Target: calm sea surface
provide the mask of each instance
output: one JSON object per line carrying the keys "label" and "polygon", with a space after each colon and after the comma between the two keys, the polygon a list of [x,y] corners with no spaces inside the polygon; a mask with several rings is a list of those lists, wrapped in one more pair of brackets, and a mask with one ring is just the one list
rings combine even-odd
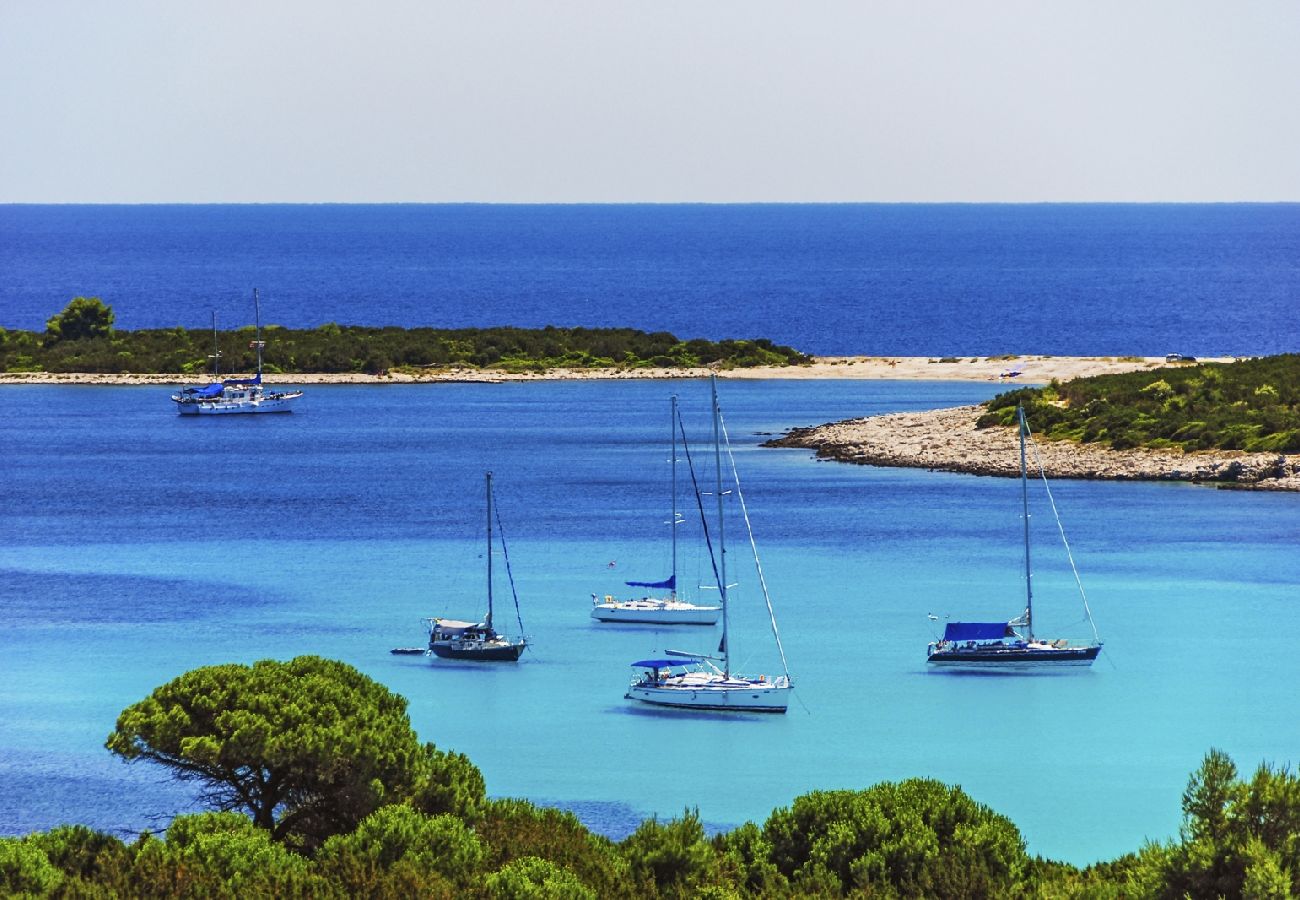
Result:
{"label": "calm sea surface", "polygon": [[119,328],[208,326],[211,310],[225,329],[251,321],[251,287],[261,288],[267,322],[313,328],[325,322],[411,326],[612,326],[671,331],[681,337],[766,337],[818,354],[939,355],[1022,353],[1252,355],[1296,350],[1295,308],[1300,304],[1300,205],[890,205],[493,206],[489,205],[0,206],[0,327],[38,329],[74,295],[99,296],[116,310]]}
{"label": "calm sea surface", "polygon": [[[122,832],[158,824],[189,806],[191,793],[148,767],[122,765],[101,748],[119,710],[196,665],[313,653],[348,661],[406,697],[420,737],[466,753],[484,770],[490,792],[568,806],[595,828],[620,836],[646,815],[673,816],[692,806],[718,828],[758,819],[812,788],[861,788],[881,780],[927,775],[958,784],[1020,825],[1033,852],[1085,864],[1176,833],[1185,779],[1211,746],[1228,750],[1247,771],[1262,760],[1296,764],[1295,658],[1288,640],[1300,613],[1300,495],[1230,492],[1176,485],[1057,482],[1053,486],[1106,647],[1093,670],[1064,676],[963,676],[926,672],[927,615],[1008,618],[1022,609],[1019,499],[1015,481],[815,462],[807,452],[760,449],[761,433],[859,414],[977,402],[997,389],[980,383],[723,382],[722,401],[797,688],[786,717],[653,713],[622,700],[631,661],[672,648],[705,649],[716,644],[717,630],[598,626],[589,619],[590,595],[618,592],[621,581],[667,575],[667,396],[678,391],[690,432],[706,432],[707,386],[701,382],[607,382],[311,388],[293,416],[181,420],[160,388],[0,387],[5,455],[0,540],[0,833],[21,833],[73,821]],[[389,648],[422,643],[422,615],[475,616],[483,606],[482,474],[492,468],[531,647],[521,664],[471,667],[389,655]],[[1045,633],[1087,633],[1050,512],[1038,504],[1034,511],[1037,610]],[[740,582],[733,648],[746,671],[778,671],[740,524],[730,523],[732,568]],[[705,571],[692,526],[683,529],[683,583],[695,586]]]}

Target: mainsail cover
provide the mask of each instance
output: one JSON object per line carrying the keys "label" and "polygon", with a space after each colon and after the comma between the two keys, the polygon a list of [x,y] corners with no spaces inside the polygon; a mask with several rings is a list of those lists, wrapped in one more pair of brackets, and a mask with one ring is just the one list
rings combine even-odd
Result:
{"label": "mainsail cover", "polygon": [[641,587],[651,589],[660,589],[675,590],[675,575],[663,581],[655,582],[625,581],[625,585],[632,587]]}
{"label": "mainsail cover", "polygon": [[980,623],[948,622],[945,628],[944,641],[984,640],[995,640],[1015,636],[1012,627],[1006,622]]}

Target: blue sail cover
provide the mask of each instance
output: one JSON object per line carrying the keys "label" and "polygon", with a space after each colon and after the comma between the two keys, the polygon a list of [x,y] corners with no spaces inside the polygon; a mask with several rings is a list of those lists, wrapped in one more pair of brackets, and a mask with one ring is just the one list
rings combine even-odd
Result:
{"label": "blue sail cover", "polygon": [[224,381],[224,385],[229,386],[257,385],[262,383],[260,374],[250,379],[228,379]]}
{"label": "blue sail cover", "polygon": [[213,383],[194,391],[194,397],[201,399],[206,399],[220,396],[223,390],[223,384],[219,383]]}
{"label": "blue sail cover", "polygon": [[1014,632],[1009,624],[1005,622],[989,623],[973,623],[951,622],[945,626],[944,641],[984,640],[995,640],[1013,636]]}
{"label": "blue sail cover", "polygon": [[634,667],[657,669],[670,667],[691,665],[694,661],[688,658],[686,659],[661,659],[641,660],[629,664]]}
{"label": "blue sail cover", "polygon": [[642,587],[652,589],[662,589],[675,590],[675,575],[664,581],[656,582],[625,581],[625,585],[632,587]]}

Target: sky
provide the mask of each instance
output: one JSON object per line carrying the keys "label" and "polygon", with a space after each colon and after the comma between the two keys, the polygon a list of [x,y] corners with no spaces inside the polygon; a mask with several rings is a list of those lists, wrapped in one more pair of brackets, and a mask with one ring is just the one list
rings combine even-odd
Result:
{"label": "sky", "polygon": [[774,2],[770,0],[552,0],[529,2],[410,0],[234,0],[187,2],[140,0],[0,0],[0,203],[309,202],[783,202],[1300,201],[1300,4],[1294,0],[894,0]]}

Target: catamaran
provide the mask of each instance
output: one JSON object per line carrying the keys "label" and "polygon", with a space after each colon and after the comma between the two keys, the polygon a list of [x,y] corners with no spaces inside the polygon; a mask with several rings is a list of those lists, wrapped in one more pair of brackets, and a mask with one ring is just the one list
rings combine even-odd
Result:
{"label": "catamaran", "polygon": [[[487,521],[487,613],[481,623],[440,618],[429,618],[425,620],[429,628],[428,653],[440,658],[476,662],[499,661],[517,661],[527,646],[527,640],[522,636],[523,628],[503,532],[501,536],[501,548],[515,605],[519,636],[512,638],[494,628],[494,599],[493,540],[494,498],[491,471],[485,473]],[[500,532],[499,517],[496,522]]]}
{"label": "catamaran", "polygon": [[[711,378],[711,388],[716,487],[718,544],[715,554],[705,522],[704,535],[713,565],[722,613],[722,639],[716,655],[667,650],[664,658],[640,660],[631,664],[642,672],[632,679],[625,697],[645,704],[682,709],[785,713],[787,709],[792,685],[762,567],[758,557],[738,476],[717,397],[716,379]],[[732,671],[730,640],[730,588],[735,586],[727,582],[722,454],[724,439],[736,496],[748,530],[758,578],[767,606],[773,636],[781,658],[783,673],[779,675],[743,675]],[[703,521],[703,503],[683,431],[683,445],[695,490],[697,504]]]}
{"label": "catamaran", "polygon": [[671,513],[669,523],[671,538],[671,573],[668,579],[654,582],[638,581],[625,581],[628,587],[667,591],[665,596],[648,596],[630,599],[618,599],[608,594],[602,599],[594,594],[591,617],[602,622],[633,623],[668,625],[688,624],[695,625],[715,625],[721,611],[721,606],[698,605],[681,599],[677,594],[678,554],[677,530],[682,520],[677,508],[677,398],[674,394],[671,398],[670,431],[671,457]]}
{"label": "catamaran", "polygon": [[[927,662],[936,667],[977,671],[1088,667],[1096,659],[1102,647],[1074,561],[1058,514],[1056,520],[1079,592],[1085,617],[1093,633],[1092,643],[1072,645],[1067,639],[1047,639],[1037,636],[1034,631],[1032,575],[1029,530],[1027,442],[1031,437],[1022,405],[1016,410],[1019,428],[1024,546],[1026,605],[1023,615],[1006,622],[947,622],[942,639],[931,643],[928,648]],[[1041,462],[1038,466],[1054,515],[1057,511]]]}
{"label": "catamaran", "polygon": [[256,288],[253,292],[255,310],[256,338],[250,345],[256,352],[257,367],[255,377],[247,379],[219,379],[219,351],[216,346],[215,312],[213,316],[214,359],[214,381],[204,387],[184,388],[171,396],[180,415],[201,415],[288,412],[292,411],[291,402],[302,396],[303,391],[267,391],[262,383],[264,342],[260,333],[260,305]]}

